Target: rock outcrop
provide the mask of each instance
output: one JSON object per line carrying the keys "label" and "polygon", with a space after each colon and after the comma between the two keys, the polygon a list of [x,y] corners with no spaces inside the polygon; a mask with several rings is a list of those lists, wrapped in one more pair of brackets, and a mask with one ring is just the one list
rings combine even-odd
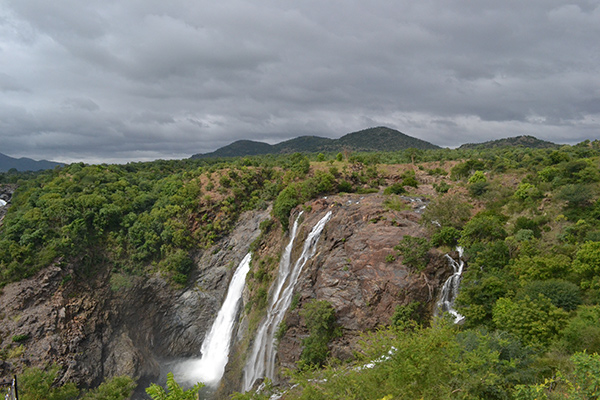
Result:
{"label": "rock outcrop", "polygon": [[183,289],[173,287],[160,276],[142,277],[110,274],[106,267],[83,274],[77,271],[76,264],[57,263],[45,269],[32,278],[8,285],[2,289],[0,297],[0,347],[6,360],[0,364],[0,376],[9,375],[29,365],[42,366],[49,363],[58,363],[63,366],[61,381],[73,381],[84,387],[94,387],[107,378],[118,375],[128,375],[138,379],[142,388],[159,378],[161,366],[173,359],[198,355],[203,340],[221,304],[234,268],[248,251],[250,244],[260,233],[259,224],[268,216],[269,210],[243,214],[233,233],[212,248],[198,253],[192,284]]}
{"label": "rock outcrop", "polygon": [[[137,378],[143,388],[160,376],[161,368],[177,359],[198,356],[202,342],[221,304],[235,267],[248,251],[251,243],[260,235],[260,223],[269,217],[269,209],[243,214],[232,233],[212,248],[198,252],[191,284],[185,288],[175,288],[158,275],[143,277],[114,274],[105,265],[82,274],[75,263],[69,264],[58,261],[32,278],[3,287],[0,297],[0,344],[5,360],[0,365],[0,375],[7,375],[27,366],[57,362],[63,366],[61,381],[74,381],[83,387],[94,387],[106,378],[124,374]],[[450,272],[442,255],[434,255],[426,269],[418,272],[404,265],[394,248],[405,235],[425,236],[418,212],[423,203],[406,198],[402,211],[390,209],[384,203],[386,196],[378,194],[354,195],[324,197],[303,205],[305,211],[293,252],[297,256],[309,231],[328,210],[333,213],[321,236],[315,256],[306,264],[295,288],[297,306],[286,313],[285,322],[288,328],[278,343],[278,363],[279,367],[292,368],[299,359],[302,349],[302,340],[308,333],[299,311],[311,299],[326,300],[332,305],[343,334],[330,344],[331,355],[341,360],[352,359],[361,333],[389,324],[396,306],[420,301],[425,318],[431,313],[438,290]],[[219,394],[223,396],[240,389],[240,373],[245,351],[253,339],[245,313],[241,312],[231,359],[238,367],[228,366]],[[263,240],[257,256],[268,253],[275,257],[287,243],[280,229],[273,229]],[[300,210],[293,210],[293,219]]]}
{"label": "rock outcrop", "polygon": [[[423,199],[404,198],[405,205],[403,212],[388,208],[384,203],[387,196],[377,194],[361,195],[350,194],[322,198],[303,205],[303,219],[291,258],[297,257],[310,230],[328,211],[332,211],[332,217],[326,225],[318,243],[316,254],[305,266],[295,288],[296,305],[289,309],[284,320],[287,330],[278,343],[278,368],[294,368],[302,351],[302,339],[308,335],[305,322],[300,315],[300,311],[305,303],[313,299],[328,301],[335,309],[337,322],[344,333],[330,344],[331,356],[341,360],[350,360],[357,349],[361,333],[389,324],[396,307],[418,301],[422,304],[421,311],[425,320],[431,316],[439,289],[450,272],[446,261],[441,254],[432,254],[430,264],[422,271],[418,272],[404,265],[395,248],[405,235],[422,237],[426,234],[420,222]],[[254,332],[247,332],[247,321],[242,319],[235,353],[231,356],[237,366],[228,369],[218,396],[224,399],[233,391],[239,390],[241,383],[241,369],[239,365],[244,359],[244,353],[250,348]],[[270,238],[264,238],[261,254],[273,253],[273,246],[283,247],[288,240],[281,240],[281,232],[275,231]],[[292,211],[290,226],[300,210]]]}

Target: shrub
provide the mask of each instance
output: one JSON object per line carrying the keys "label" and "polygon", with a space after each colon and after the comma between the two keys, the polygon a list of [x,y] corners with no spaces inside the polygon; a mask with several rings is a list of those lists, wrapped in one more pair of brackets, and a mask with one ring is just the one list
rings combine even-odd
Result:
{"label": "shrub", "polygon": [[496,303],[493,309],[493,320],[497,328],[513,334],[520,338],[526,345],[530,345],[546,347],[555,336],[566,324],[568,314],[563,310],[554,306],[550,300],[542,295],[533,300],[527,296],[519,300],[514,300],[506,298],[500,298]]}
{"label": "shrub", "polygon": [[579,351],[587,351],[591,353],[600,353],[600,326],[597,321],[600,321],[600,306],[596,305],[594,306],[582,306],[577,310],[577,314],[573,319],[569,320],[566,326],[561,332],[561,343],[564,350],[571,353]]}
{"label": "shrub", "polygon": [[483,183],[487,182],[487,179],[482,171],[475,171],[468,180],[468,183],[471,184],[479,183]]}
{"label": "shrub", "polygon": [[533,281],[524,286],[520,294],[520,298],[528,296],[532,299],[535,299],[541,295],[543,295],[549,299],[555,307],[559,307],[567,311],[575,310],[582,302],[581,294],[577,285],[563,280],[555,279],[549,279],[551,280],[539,281]]}
{"label": "shrub", "polygon": [[488,242],[505,238],[507,234],[502,225],[500,219],[494,216],[486,215],[477,215],[468,222],[464,227],[460,241],[461,244],[465,246],[469,246],[476,242]]}
{"label": "shrub", "polygon": [[384,189],[384,194],[387,195],[393,194],[397,194],[397,195],[406,193],[406,191],[402,183],[395,183],[391,185]]}
{"label": "shrub", "polygon": [[489,191],[489,183],[485,181],[476,181],[478,182],[471,183],[468,187],[469,192],[472,197],[479,197],[483,195]]}
{"label": "shrub", "polygon": [[472,206],[464,201],[459,195],[446,195],[436,199],[428,204],[423,214],[422,219],[423,224],[428,227],[436,226],[443,227],[449,226],[457,229],[461,229],[471,216],[471,211]]}
{"label": "shrub", "polygon": [[429,260],[429,255],[428,253],[431,247],[430,243],[427,239],[423,238],[406,235],[394,249],[398,251],[402,255],[404,264],[413,268],[419,271],[423,270],[426,267]]}
{"label": "shrub", "polygon": [[329,355],[328,343],[339,334],[336,324],[335,310],[329,302],[325,301],[312,300],[303,307],[300,313],[304,320],[309,332],[309,336],[302,340],[303,348],[300,359],[303,364],[307,366],[322,366]]}
{"label": "shrub", "polygon": [[461,235],[460,231],[455,228],[450,226],[445,226],[447,227],[442,227],[439,231],[433,234],[431,240],[431,244],[435,246],[440,246],[444,245],[452,247],[455,247]]}
{"label": "shrub", "polygon": [[443,194],[448,192],[451,187],[449,184],[444,181],[441,181],[439,185],[435,183],[433,184],[433,188],[435,189],[437,193]]}
{"label": "shrub", "polygon": [[30,336],[27,334],[18,334],[20,335],[15,335],[12,337],[12,341],[16,343],[28,340]]}

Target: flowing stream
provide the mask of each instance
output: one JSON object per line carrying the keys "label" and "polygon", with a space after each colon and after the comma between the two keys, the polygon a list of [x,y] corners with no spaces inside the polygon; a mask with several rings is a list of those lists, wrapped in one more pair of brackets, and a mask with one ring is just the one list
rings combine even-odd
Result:
{"label": "flowing stream", "polygon": [[462,258],[464,249],[460,246],[456,248],[459,256],[457,260],[453,259],[450,255],[446,254],[446,257],[453,269],[453,273],[445,282],[442,288],[439,299],[437,303],[437,309],[442,312],[449,312],[454,318],[454,322],[458,324],[464,320],[464,316],[458,313],[454,308],[454,303],[458,294],[458,290],[464,265],[464,262]]}
{"label": "flowing stream", "polygon": [[257,379],[267,377],[274,381],[275,375],[275,364],[276,352],[275,333],[283,319],[291,303],[294,287],[301,272],[307,261],[315,255],[317,243],[324,227],[331,217],[331,211],[329,211],[313,228],[306,238],[301,255],[291,268],[291,254],[298,227],[298,221],[301,213],[295,221],[290,234],[290,241],[285,249],[280,262],[277,281],[274,287],[267,310],[267,314],[257,331],[252,350],[244,371],[243,391],[247,391],[251,389]]}
{"label": "flowing stream", "polygon": [[202,382],[208,386],[215,387],[221,379],[228,361],[231,339],[239,304],[245,284],[246,276],[249,271],[251,258],[251,253],[248,253],[240,263],[231,280],[225,300],[214,322],[201,347],[201,358],[180,363],[175,369],[174,373],[178,380],[192,385],[198,382]]}

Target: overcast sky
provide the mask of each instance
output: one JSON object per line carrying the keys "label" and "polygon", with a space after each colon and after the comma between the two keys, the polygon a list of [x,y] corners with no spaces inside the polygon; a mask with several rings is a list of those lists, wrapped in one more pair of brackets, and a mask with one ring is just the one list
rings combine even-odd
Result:
{"label": "overcast sky", "polygon": [[514,0],[219,0],[0,0],[0,152],[12,156],[61,161],[108,162],[180,158],[214,150],[241,138],[275,143],[304,134],[336,138],[364,128],[384,125],[438,145],[452,147],[465,143],[527,134],[562,144],[600,138],[600,1]]}

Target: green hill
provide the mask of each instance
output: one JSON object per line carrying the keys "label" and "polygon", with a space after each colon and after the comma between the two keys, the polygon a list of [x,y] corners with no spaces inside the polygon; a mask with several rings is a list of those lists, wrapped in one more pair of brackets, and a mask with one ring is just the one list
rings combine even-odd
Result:
{"label": "green hill", "polygon": [[523,136],[519,136],[490,141],[479,143],[472,143],[464,144],[458,148],[461,149],[476,149],[474,148],[487,149],[501,147],[520,147],[518,146],[529,148],[548,148],[557,147],[560,145],[547,141],[541,140],[529,135],[525,135]]}
{"label": "green hill", "polygon": [[385,127],[375,127],[347,134],[338,139],[332,139],[314,136],[302,136],[272,145],[266,143],[247,140],[240,140],[210,153],[193,155],[191,158],[226,157],[235,157],[266,154],[286,154],[299,152],[304,153],[337,152],[344,150],[355,151],[397,151],[409,148],[428,149],[436,149],[440,147],[430,143],[404,134],[396,130]]}

